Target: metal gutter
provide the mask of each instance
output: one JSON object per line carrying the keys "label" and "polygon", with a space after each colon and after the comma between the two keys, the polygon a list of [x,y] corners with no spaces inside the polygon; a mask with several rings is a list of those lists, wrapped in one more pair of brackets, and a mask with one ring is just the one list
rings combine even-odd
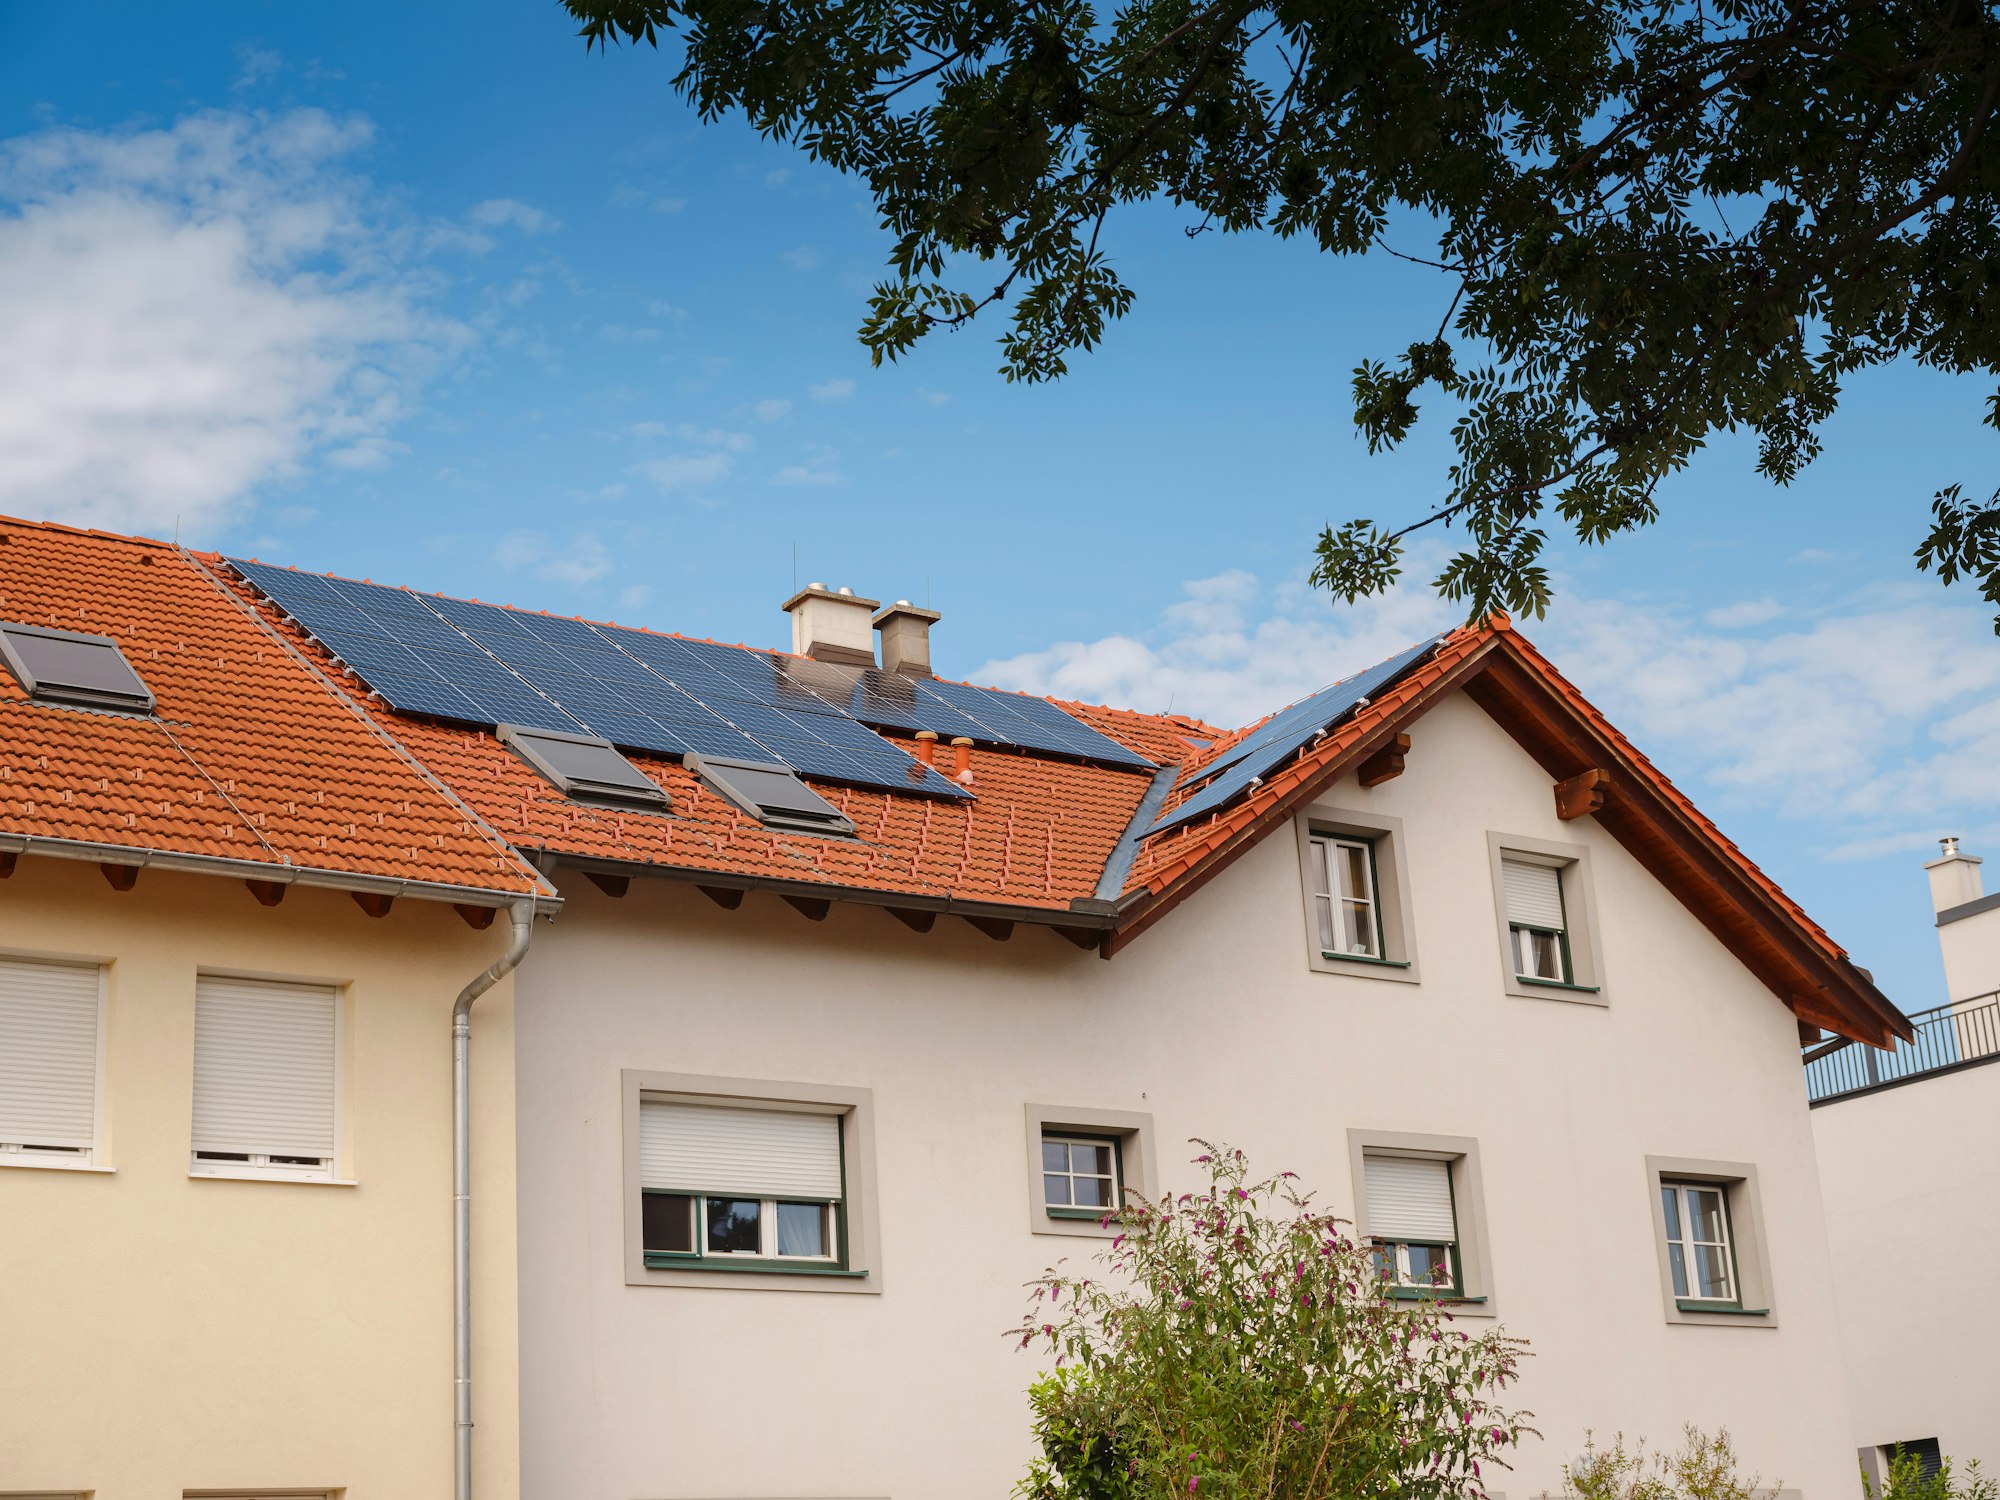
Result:
{"label": "metal gutter", "polygon": [[624,876],[648,876],[717,889],[753,890],[815,899],[1070,928],[1110,929],[1118,913],[1113,903],[1093,898],[1075,898],[1065,906],[1040,907],[975,901],[822,882],[777,879],[642,861],[573,855],[543,847],[528,854],[542,869],[553,867]]}
{"label": "metal gutter", "polygon": [[1160,769],[1135,810],[1129,825],[1109,856],[1095,891],[1096,899],[1117,902],[1141,845],[1149,834],[1163,804],[1179,777],[1182,767],[1170,765]]}
{"label": "metal gutter", "polygon": [[288,886],[297,885],[495,908],[505,907],[521,899],[531,899],[539,913],[552,914],[563,906],[563,900],[546,881],[533,897],[523,892],[374,875],[315,867],[115,845],[43,836],[0,832],[0,853],[43,855],[79,861],[244,879]]}
{"label": "metal gutter", "polygon": [[536,911],[536,902],[524,898],[511,904],[512,939],[504,953],[464,987],[454,1005],[452,1018],[453,1089],[454,1334],[454,1472],[456,1500],[472,1500],[472,1380],[471,1357],[470,1077],[469,1072],[470,1010],[475,1001],[516,968],[528,950]]}
{"label": "metal gutter", "polygon": [[1945,909],[1936,914],[1935,925],[1941,927],[1991,910],[2000,909],[2000,892],[1994,892]]}

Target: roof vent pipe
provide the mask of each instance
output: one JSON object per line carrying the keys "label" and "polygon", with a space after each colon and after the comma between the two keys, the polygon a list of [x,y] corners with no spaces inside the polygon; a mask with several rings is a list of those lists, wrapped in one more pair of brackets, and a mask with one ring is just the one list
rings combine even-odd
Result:
{"label": "roof vent pipe", "polygon": [[907,600],[897,600],[894,604],[876,614],[873,624],[880,637],[881,667],[883,671],[914,677],[932,677],[933,673],[929,642],[929,630],[941,617],[938,612],[917,607]]}
{"label": "roof vent pipe", "polygon": [[959,736],[950,741],[954,752],[953,779],[962,784],[970,784],[973,779],[970,762],[972,741],[969,737]]}
{"label": "roof vent pipe", "polygon": [[929,730],[918,730],[915,737],[917,743],[915,758],[925,765],[935,765],[937,732]]}
{"label": "roof vent pipe", "polygon": [[792,616],[792,653],[821,661],[857,666],[874,666],[875,658],[870,630],[870,618],[880,601],[857,596],[850,588],[828,589],[823,583],[813,582],[784,602],[783,608]]}

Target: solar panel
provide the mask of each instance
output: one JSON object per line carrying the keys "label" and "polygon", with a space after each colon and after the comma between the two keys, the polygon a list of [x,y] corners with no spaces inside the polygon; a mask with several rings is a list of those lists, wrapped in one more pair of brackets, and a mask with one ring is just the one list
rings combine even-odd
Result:
{"label": "solar panel", "polygon": [[1304,745],[1411,670],[1434,651],[1444,636],[1428,640],[1284,708],[1200,771],[1208,779],[1192,796],[1157,819],[1150,832],[1158,833],[1212,813],[1244,793],[1283,764]]}
{"label": "solar panel", "polygon": [[759,764],[778,760],[800,772],[827,780],[961,800],[970,793],[883,739],[803,682],[790,678],[776,654],[667,637],[233,560],[231,565],[397,710],[593,738],[624,749]]}

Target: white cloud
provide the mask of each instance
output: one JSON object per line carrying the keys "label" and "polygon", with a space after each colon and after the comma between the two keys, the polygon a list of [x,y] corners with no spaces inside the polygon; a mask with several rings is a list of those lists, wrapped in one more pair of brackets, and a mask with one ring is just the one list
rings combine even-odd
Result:
{"label": "white cloud", "polygon": [[283,57],[277,51],[245,42],[237,48],[239,72],[231,87],[240,92],[251,90],[276,77],[283,67]]}
{"label": "white cloud", "polygon": [[752,410],[757,419],[764,422],[774,422],[780,420],[790,412],[792,404],[788,399],[768,398],[754,403]]}
{"label": "white cloud", "polygon": [[780,258],[795,271],[802,273],[808,273],[817,269],[821,260],[819,253],[812,248],[803,246],[783,253]]}
{"label": "white cloud", "polygon": [[767,187],[777,188],[787,185],[793,175],[790,168],[773,170],[766,173],[763,180]]}
{"label": "white cloud", "polygon": [[[1825,828],[1823,858],[1854,859],[1925,847],[1937,834],[1976,829],[2000,818],[2000,665],[1987,612],[1926,588],[1862,595],[1807,619],[1760,598],[1695,614],[1657,606],[1591,598],[1559,580],[1562,600],[1549,622],[1528,622],[1524,632],[1640,747],[1720,814],[1754,811]],[[973,681],[1158,711],[1169,704],[1227,727],[1244,724],[1460,618],[1418,583],[1347,609],[1296,581],[1272,585],[1244,571],[1189,582],[1148,631],[1057,644],[975,669]],[[1418,558],[1409,576],[1429,576]]]}
{"label": "white cloud", "polygon": [[525,234],[536,235],[552,232],[559,227],[559,222],[548,214],[521,201],[509,198],[488,199],[474,206],[466,216],[471,222],[487,227],[516,229]]}
{"label": "white cloud", "polygon": [[605,545],[592,534],[580,533],[561,547],[554,547],[543,533],[532,530],[516,530],[505,535],[494,549],[494,562],[510,570],[528,567],[536,577],[578,586],[595,581],[611,571],[611,560]]}
{"label": "white cloud", "polygon": [[619,603],[621,607],[628,610],[641,608],[649,602],[653,592],[649,585],[638,584],[626,587],[619,595]]}
{"label": "white cloud", "polygon": [[241,508],[256,485],[297,474],[318,454],[351,468],[387,463],[399,451],[387,435],[404,415],[410,389],[465,332],[426,313],[400,259],[408,244],[373,217],[373,191],[343,165],[371,136],[367,122],[300,109],[280,115],[202,112],[165,129],[117,132],[53,129],[0,142],[0,435],[0,510],[122,530],[204,529]]}
{"label": "white cloud", "polygon": [[684,454],[645,461],[631,466],[626,472],[651,483],[664,494],[700,491],[727,477],[734,469],[734,458],[727,452],[713,451],[704,453]]}
{"label": "white cloud", "polygon": [[646,326],[635,327],[615,324],[605,324],[600,327],[598,335],[608,341],[619,342],[655,342],[661,338],[661,331],[657,328]]}
{"label": "white cloud", "polygon": [[787,487],[822,487],[835,486],[845,483],[845,476],[833,468],[818,464],[809,463],[785,466],[772,475],[772,483]]}
{"label": "white cloud", "polygon": [[856,382],[849,378],[839,378],[823,383],[808,386],[808,393],[814,401],[833,401],[852,397],[856,391]]}

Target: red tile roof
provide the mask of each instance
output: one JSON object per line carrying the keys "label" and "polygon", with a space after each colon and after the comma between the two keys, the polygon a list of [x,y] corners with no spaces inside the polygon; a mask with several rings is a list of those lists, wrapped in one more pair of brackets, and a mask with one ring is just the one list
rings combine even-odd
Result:
{"label": "red tile roof", "polygon": [[532,869],[472,813],[177,548],[166,543],[0,518],[0,620],[113,636],[158,700],[153,719],[32,702],[11,675],[0,670],[0,848],[20,849],[30,840],[61,840],[131,851],[134,864],[162,854],[219,857],[271,867],[274,879],[286,879],[287,868],[425,882],[508,896],[545,889]]}

